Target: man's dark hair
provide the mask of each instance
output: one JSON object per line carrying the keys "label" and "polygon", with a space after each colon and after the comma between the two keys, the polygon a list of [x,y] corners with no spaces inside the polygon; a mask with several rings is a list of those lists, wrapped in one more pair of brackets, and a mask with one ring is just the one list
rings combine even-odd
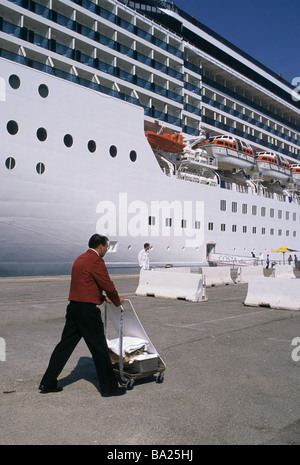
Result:
{"label": "man's dark hair", "polygon": [[150,244],[149,243],[145,243],[144,246],[144,248],[148,247]]}
{"label": "man's dark hair", "polygon": [[97,234],[94,234],[89,240],[88,244],[89,248],[93,248],[94,249],[101,245],[105,246],[108,241],[108,237]]}

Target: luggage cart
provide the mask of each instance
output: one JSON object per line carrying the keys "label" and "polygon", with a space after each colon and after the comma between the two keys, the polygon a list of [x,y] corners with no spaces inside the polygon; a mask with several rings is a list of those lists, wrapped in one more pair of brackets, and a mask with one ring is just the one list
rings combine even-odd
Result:
{"label": "luggage cart", "polygon": [[[110,356],[113,364],[114,370],[120,377],[121,383],[128,389],[132,389],[134,384],[135,380],[152,376],[156,374],[156,383],[162,383],[164,378],[165,364],[155,349],[143,327],[136,313],[130,300],[124,300],[121,306],[117,307],[114,304],[105,302],[104,305],[104,324],[106,339],[107,337],[107,324],[109,320],[119,336],[118,345],[118,355],[110,350]],[[139,358],[130,363],[124,361],[123,355],[124,351],[123,342],[125,338],[138,338],[148,342],[147,349],[148,356],[144,359]]]}

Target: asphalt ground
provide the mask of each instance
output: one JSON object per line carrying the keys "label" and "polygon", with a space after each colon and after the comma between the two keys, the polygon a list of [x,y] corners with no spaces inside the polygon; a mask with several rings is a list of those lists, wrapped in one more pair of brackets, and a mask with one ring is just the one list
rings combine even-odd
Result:
{"label": "asphalt ground", "polygon": [[0,445],[60,445],[153,446],[240,445],[300,445],[300,414],[299,391],[300,362],[292,359],[293,339],[300,336],[300,312],[259,307],[246,307],[243,303],[247,293],[247,284],[206,288],[207,301],[197,303],[153,297],[139,297],[134,294],[138,284],[138,275],[111,275],[120,294],[131,301],[140,320],[150,339],[166,365],[164,383],[156,383],[154,377],[136,381],[133,389],[120,397],[103,398],[99,393],[97,377],[91,356],[84,342],[79,343],[59,378],[59,384],[65,389],[59,393],[41,394],[38,389],[40,379],[46,368],[52,351],[59,340],[64,322],[70,278],[66,276],[56,277],[0,278],[0,336],[6,343],[5,361],[0,361]]}

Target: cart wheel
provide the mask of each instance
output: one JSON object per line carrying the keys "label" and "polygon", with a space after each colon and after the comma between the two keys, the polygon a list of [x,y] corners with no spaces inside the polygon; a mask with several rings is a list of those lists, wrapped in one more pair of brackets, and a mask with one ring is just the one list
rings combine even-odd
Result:
{"label": "cart wheel", "polygon": [[125,388],[128,390],[132,390],[133,388],[134,383],[134,379],[132,379],[128,380],[125,384]]}
{"label": "cart wheel", "polygon": [[162,383],[164,379],[164,372],[160,372],[162,373],[159,373],[156,379],[157,384],[158,383]]}

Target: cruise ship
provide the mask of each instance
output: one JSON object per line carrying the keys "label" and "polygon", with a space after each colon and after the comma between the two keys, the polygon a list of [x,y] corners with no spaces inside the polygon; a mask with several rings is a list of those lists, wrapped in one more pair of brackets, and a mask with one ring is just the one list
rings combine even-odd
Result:
{"label": "cruise ship", "polygon": [[[110,272],[138,271],[137,257],[145,242],[151,243],[150,266],[200,267],[215,264],[223,256],[223,262],[246,261],[254,255],[261,258],[277,247],[287,247],[296,251],[299,246],[300,226],[300,103],[293,97],[293,85],[170,2],[161,0],[2,0],[0,7],[0,138],[0,276],[69,275],[74,258],[86,250],[89,237],[96,232],[109,236],[110,244],[105,260]],[[282,257],[270,253],[271,261]]]}

